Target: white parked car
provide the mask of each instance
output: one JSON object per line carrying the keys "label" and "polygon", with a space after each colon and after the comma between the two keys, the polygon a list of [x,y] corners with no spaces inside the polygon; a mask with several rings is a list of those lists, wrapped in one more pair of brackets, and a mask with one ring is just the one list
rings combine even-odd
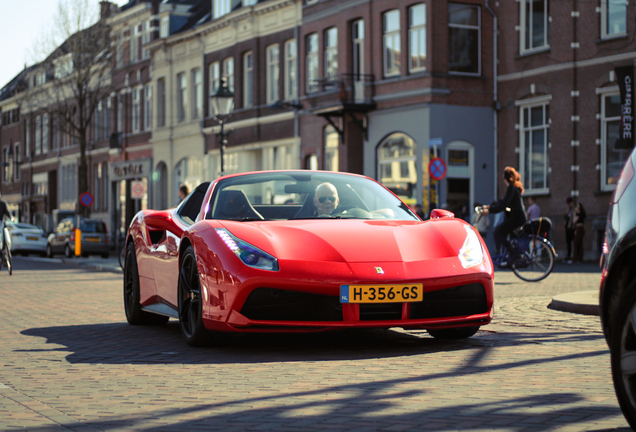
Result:
{"label": "white parked car", "polygon": [[47,235],[40,226],[24,223],[6,221],[5,223],[11,237],[11,251],[12,255],[26,255],[34,253],[44,256],[46,255]]}

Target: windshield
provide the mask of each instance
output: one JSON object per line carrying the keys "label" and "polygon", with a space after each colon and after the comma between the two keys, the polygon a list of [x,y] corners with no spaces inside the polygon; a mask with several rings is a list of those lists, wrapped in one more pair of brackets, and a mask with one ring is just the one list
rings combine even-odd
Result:
{"label": "windshield", "polygon": [[244,221],[265,220],[284,220],[321,218],[336,219],[353,219],[419,220],[408,207],[382,186],[373,180],[352,175],[314,171],[258,173],[224,179],[218,183],[206,211],[206,219],[219,219]]}

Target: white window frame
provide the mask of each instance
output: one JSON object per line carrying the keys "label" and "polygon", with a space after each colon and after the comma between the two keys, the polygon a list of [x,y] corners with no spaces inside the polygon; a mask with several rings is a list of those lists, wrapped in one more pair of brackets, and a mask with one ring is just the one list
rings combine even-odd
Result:
{"label": "white window frame", "polygon": [[315,93],[318,89],[318,85],[315,81],[318,79],[319,61],[318,57],[319,49],[318,33],[312,33],[307,35],[305,40],[306,44],[306,94]]}
{"label": "white window frame", "polygon": [[144,114],[143,129],[147,131],[152,128],[152,85],[153,84],[149,83],[144,86]]}
{"label": "white window frame", "polygon": [[213,0],[213,19],[217,19],[231,12],[232,0]]}
{"label": "white window frame", "polygon": [[276,102],[280,99],[279,87],[280,71],[280,52],[278,44],[268,45],[266,49],[266,103],[270,105]]}
{"label": "white window frame", "polygon": [[129,59],[130,63],[135,63],[138,59],[138,43],[139,33],[138,24],[133,25],[130,30],[131,36],[130,34],[129,55]]}
{"label": "white window frame", "polygon": [[526,22],[534,20],[534,15],[531,13],[529,17],[527,13],[528,8],[532,8],[535,3],[531,0],[519,0],[520,12],[519,37],[519,51],[521,55],[529,54],[550,49],[549,36],[549,28],[550,24],[549,11],[549,0],[543,0],[545,13],[543,17],[544,23],[544,33],[543,35],[545,43],[543,45],[535,47],[526,47],[526,39],[532,40],[532,25],[528,26]]}
{"label": "white window frame", "polygon": [[[144,46],[150,42],[152,33],[152,22],[153,21],[149,20],[144,22],[143,24],[144,28],[143,35],[143,44]],[[143,47],[142,52],[142,58],[147,60],[150,56],[149,50]]]}
{"label": "white window frame", "polygon": [[285,42],[284,47],[285,56],[284,87],[284,100],[295,100],[297,96],[297,48],[296,39],[290,39]]}
{"label": "white window frame", "polygon": [[[460,4],[466,7],[475,7],[478,11],[478,25],[469,25],[463,24],[451,23],[449,18],[449,28],[459,28],[473,30],[477,30],[478,38],[477,46],[478,48],[478,59],[477,72],[471,72],[451,71],[449,66],[449,74],[457,75],[470,76],[477,76],[481,75],[482,67],[482,51],[481,47],[482,35],[481,23],[482,25],[481,14],[481,7],[476,4],[465,4],[453,2],[449,2],[448,5],[452,3],[456,4]],[[449,57],[451,49],[449,39]]]}
{"label": "white window frame", "polygon": [[[401,18],[399,9],[394,9],[383,13],[382,18],[383,44],[383,52],[382,56],[383,66],[383,77],[390,77],[399,76],[401,73],[401,61],[400,57],[401,53],[401,29],[400,22]],[[389,16],[396,13],[398,25],[397,29],[389,29],[387,28]],[[389,54],[389,49],[391,50]]]}
{"label": "white window frame", "polygon": [[42,152],[42,131],[41,126],[42,122],[42,118],[39,114],[35,118],[35,155],[40,155]]}
{"label": "white window frame", "polygon": [[[424,71],[426,70],[427,46],[426,23],[426,4],[423,3],[413,5],[408,9],[409,17],[409,73]],[[424,21],[420,24],[413,24],[414,20],[414,9],[422,7],[424,14]],[[414,54],[419,54],[415,56]]]}
{"label": "white window frame", "polygon": [[160,32],[160,38],[165,38],[169,36],[169,17],[167,16],[162,18],[161,17]]}
{"label": "white window frame", "polygon": [[141,87],[135,87],[132,91],[132,107],[131,112],[132,132],[137,134],[140,130],[140,125],[141,121],[140,116],[140,95]]}
{"label": "white window frame", "polygon": [[197,119],[202,115],[203,109],[203,87],[201,69],[199,68],[195,68],[191,70],[192,88],[192,119]]}
{"label": "white window frame", "polygon": [[187,77],[185,72],[179,72],[176,77],[176,85],[177,117],[177,122],[180,123],[186,120],[186,116],[187,94]]}
{"label": "white window frame", "polygon": [[[544,124],[537,126],[530,126],[526,128],[524,125],[524,112],[533,108],[542,107],[545,115],[545,110],[549,106],[552,99],[551,94],[539,97],[517,101],[514,103],[519,109],[519,170],[525,190],[525,194],[546,194],[550,192],[549,184],[550,166],[550,160],[549,156],[551,145],[549,138],[549,131],[551,123],[550,117],[546,116]],[[532,170],[532,160],[528,160],[528,172],[526,172],[526,163],[528,148],[526,141],[526,132],[543,130],[544,136],[544,156],[543,179],[544,188],[533,188],[531,180]]]}
{"label": "white window frame", "polygon": [[222,77],[226,78],[227,85],[230,91],[234,92],[234,57],[229,57],[223,60],[223,73]]}
{"label": "white window frame", "polygon": [[[627,10],[628,4],[627,0],[600,0],[601,32],[601,39],[610,39],[627,35]],[[613,31],[609,28],[608,21],[610,17],[610,5],[614,5],[616,7],[624,6],[624,11],[622,15],[624,20],[622,24],[625,29],[621,31],[619,30]]]}
{"label": "white window frame", "polygon": [[332,27],[324,30],[324,77],[328,79],[331,78],[335,78],[338,74],[338,32],[337,27]]}
{"label": "white window frame", "polygon": [[220,84],[220,63],[217,61],[212,63],[208,65],[209,77],[209,89],[210,97],[216,91]]}
{"label": "white window frame", "polygon": [[243,56],[243,108],[251,108],[254,104],[254,96],[253,92],[254,86],[254,56],[252,51],[247,51]]}

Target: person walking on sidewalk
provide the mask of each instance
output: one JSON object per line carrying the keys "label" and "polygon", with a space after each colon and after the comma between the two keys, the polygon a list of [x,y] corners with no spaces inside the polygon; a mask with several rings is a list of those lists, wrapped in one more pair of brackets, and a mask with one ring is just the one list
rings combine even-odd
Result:
{"label": "person walking on sidewalk", "polygon": [[578,202],[575,208],[573,221],[574,227],[573,246],[573,250],[572,261],[575,263],[583,261],[584,255],[583,238],[585,234],[584,226],[584,222],[586,217],[586,213],[584,208],[582,204]]}
{"label": "person walking on sidewalk", "polygon": [[565,214],[565,231],[567,250],[567,254],[565,260],[566,263],[572,263],[572,250],[575,231],[574,218],[574,206],[572,197],[567,197],[566,202],[568,208]]}
{"label": "person walking on sidewalk", "polygon": [[531,196],[531,197],[528,198],[529,206],[527,210],[527,216],[528,220],[532,220],[540,217],[540,208],[536,202],[535,198]]}

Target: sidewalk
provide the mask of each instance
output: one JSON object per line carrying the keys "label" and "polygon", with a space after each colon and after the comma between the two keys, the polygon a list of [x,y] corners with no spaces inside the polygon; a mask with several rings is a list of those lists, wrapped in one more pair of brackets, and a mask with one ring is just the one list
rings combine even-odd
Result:
{"label": "sidewalk", "polygon": [[109,258],[105,259],[97,256],[81,257],[75,257],[69,258],[63,257],[43,258],[32,256],[24,257],[27,259],[32,261],[55,262],[62,263],[89,270],[109,272],[123,274],[123,271],[119,264],[118,258],[112,254]]}

